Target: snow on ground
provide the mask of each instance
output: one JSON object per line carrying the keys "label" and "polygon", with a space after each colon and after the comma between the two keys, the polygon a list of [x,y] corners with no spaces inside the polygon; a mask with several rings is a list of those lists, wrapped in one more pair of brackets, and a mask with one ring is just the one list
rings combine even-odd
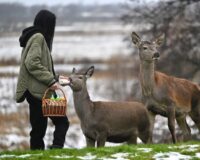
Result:
{"label": "snow on ground", "polygon": [[[76,157],[67,155],[63,155],[51,156],[51,158],[56,159],[66,159],[77,158],[83,160],[95,160],[97,156],[95,155],[90,154],[92,153],[87,153],[86,155],[82,156],[78,156]],[[0,159],[6,158],[10,159],[8,158],[20,158],[24,159],[30,157],[34,158],[36,156],[40,156],[43,154],[25,154],[17,155],[9,154],[11,155],[7,154],[2,154],[4,155],[0,155]],[[129,153],[118,153],[111,155],[112,158],[105,157],[99,158],[97,159],[106,160],[127,160],[129,159],[125,158],[129,156]]]}
{"label": "snow on ground", "polygon": [[[196,159],[200,158],[200,154],[198,153],[195,154],[195,156],[184,155],[177,152],[166,152],[164,153],[156,153],[152,158],[156,160],[187,160]],[[97,156],[90,153],[88,153],[84,156],[74,156],[64,155],[50,156],[50,158],[57,159],[70,159],[75,158],[85,160],[94,160],[98,157]],[[18,158],[24,159],[32,157],[30,158],[32,158],[43,155],[42,154],[42,153],[40,154],[23,154],[19,155],[9,154],[4,154],[0,155],[0,159],[9,159]],[[130,153],[120,153],[122,152],[114,154],[113,154],[109,157],[105,157],[97,158],[100,160],[129,160],[128,156],[130,156]]]}
{"label": "snow on ground", "polygon": [[177,152],[168,152],[164,153],[158,153],[153,156],[154,159],[157,160],[189,160],[193,157],[186,155],[184,155]]}
{"label": "snow on ground", "polygon": [[1,77],[0,80],[0,113],[7,114],[14,112],[18,112],[16,111],[20,108],[17,108],[21,105],[17,104],[16,103],[15,98],[15,94],[17,78],[15,77],[9,78],[11,77]]}
{"label": "snow on ground", "polygon": [[[139,154],[141,153],[139,152],[148,153],[154,150],[151,148],[137,148],[138,152],[134,153],[122,152],[115,153],[109,156],[98,157],[94,154],[90,152],[86,153],[85,155],[79,156],[70,156],[66,154],[63,154],[54,156],[50,156],[51,158],[56,159],[72,159],[74,158],[84,160],[93,160],[97,159],[102,160],[129,160],[130,157],[133,158]],[[195,155],[185,155],[178,152],[182,152],[183,151],[175,152],[171,151],[173,152],[162,152],[154,153],[153,157],[152,158],[156,160],[187,160],[196,159],[200,158],[200,153],[195,153]],[[19,155],[9,154],[4,154],[0,155],[0,159],[7,158],[20,158],[25,159],[30,157],[33,158],[36,156],[41,156],[42,154],[42,153],[40,154],[23,154]],[[197,148],[200,146],[196,144],[192,145],[188,145],[172,146],[168,147],[170,149],[176,148],[180,149],[184,149],[189,147],[193,148]],[[196,150],[191,150],[194,151]]]}
{"label": "snow on ground", "polygon": [[[200,158],[200,153],[196,153],[195,156],[186,155],[176,152],[167,152],[163,153],[157,153],[152,157],[156,159],[154,160],[188,160],[193,159]],[[173,146],[175,147],[171,146],[167,148],[171,149],[175,148],[182,149],[181,153],[182,152],[184,152],[184,151],[188,152],[192,151],[190,152],[196,152],[200,145],[195,144],[193,145],[189,145]]]}
{"label": "snow on ground", "polygon": [[127,158],[129,155],[129,153],[117,153],[110,156],[114,158],[106,158],[105,160],[109,159],[112,160],[110,159],[115,160],[129,160]]}
{"label": "snow on ground", "polygon": [[104,32],[118,32],[130,30],[131,31],[133,29],[131,25],[127,25],[125,26],[120,23],[116,23],[110,22],[112,23],[106,22],[102,27],[102,23],[100,22],[84,22],[84,26],[83,27],[83,23],[76,22],[71,25],[65,26],[57,26],[55,29],[55,31],[59,33],[60,32],[77,32],[81,31],[86,32]]}
{"label": "snow on ground", "polygon": [[[80,124],[71,124],[67,133],[65,142],[64,147],[65,148],[83,148],[87,145],[86,144],[85,138],[80,127]],[[53,139],[52,134],[53,136],[53,132],[52,130],[51,135],[47,136],[49,137],[49,140],[51,136],[51,140],[46,141],[46,145],[47,144],[49,143],[50,145]]]}
{"label": "snow on ground", "polygon": [[101,160],[130,160],[127,158],[129,155],[129,153],[117,153],[110,156],[113,158],[107,157],[98,158]]}
{"label": "snow on ground", "polygon": [[84,156],[78,156],[77,158],[84,160],[91,160],[96,159],[96,155],[92,155],[91,153],[88,153]]}
{"label": "snow on ground", "polygon": [[58,59],[66,61],[76,59],[86,58],[95,60],[96,59],[102,59],[104,60],[109,58],[114,55],[118,54],[122,54],[126,55],[130,54],[130,49],[127,49],[126,45],[123,41],[124,36],[122,35],[98,35],[96,36],[86,35],[84,36],[59,36],[55,37],[55,42],[53,48],[52,55],[54,60]]}
{"label": "snow on ground", "polygon": [[198,150],[198,149],[200,146],[200,145],[194,144],[192,145],[188,145],[174,146],[167,147],[170,149],[176,148],[177,149],[182,149],[184,151],[189,151],[193,152],[197,150]]}
{"label": "snow on ground", "polygon": [[19,46],[18,37],[0,37],[0,59],[3,60],[7,60],[14,59],[18,61],[19,61],[21,56],[21,48]]}
{"label": "snow on ground", "polygon": [[10,159],[8,158],[20,158],[25,159],[29,157],[40,156],[43,154],[28,154],[16,155],[12,155],[6,154],[4,155],[0,155],[0,159],[6,158]]}
{"label": "snow on ground", "polygon": [[63,155],[59,156],[51,156],[51,158],[56,159],[68,159],[73,158],[73,156]]}
{"label": "snow on ground", "polygon": [[[71,26],[61,26],[56,27],[56,33],[62,32],[63,34],[59,34],[54,36],[54,42],[52,54],[54,60],[61,60],[67,61],[77,59],[87,58],[92,59],[106,59],[114,55],[118,54],[122,55],[130,54],[130,49],[127,48],[126,43],[123,42],[124,37],[129,35],[125,34],[128,29],[121,24],[109,24],[105,23],[102,27],[102,24],[90,23],[86,24],[80,23],[82,24],[74,24]],[[21,33],[16,36],[4,37],[0,37],[0,60],[8,60],[13,59],[19,61],[21,56],[21,52],[22,48],[20,48],[18,39]],[[106,34],[98,34],[103,31]],[[115,32],[115,34],[108,34],[111,32]],[[73,32],[73,34],[64,34]],[[83,33],[85,34],[80,34],[80,32]],[[93,33],[91,36],[91,32]]]}
{"label": "snow on ground", "polygon": [[200,159],[200,153],[196,153],[195,156],[196,157]]}
{"label": "snow on ground", "polygon": [[141,151],[147,153],[152,151],[152,148],[139,148],[136,150]]}
{"label": "snow on ground", "polygon": [[1,137],[1,142],[4,141],[4,144],[8,145],[6,146],[11,146],[11,148],[14,143],[17,144],[23,141],[28,141],[26,140],[28,139],[23,136],[18,135],[14,134],[7,134],[9,135],[4,135],[4,137]]}
{"label": "snow on ground", "polygon": [[14,66],[10,65],[12,66],[1,66],[0,69],[0,73],[2,74],[6,74],[4,75],[9,74],[17,75],[19,72],[19,66]]}

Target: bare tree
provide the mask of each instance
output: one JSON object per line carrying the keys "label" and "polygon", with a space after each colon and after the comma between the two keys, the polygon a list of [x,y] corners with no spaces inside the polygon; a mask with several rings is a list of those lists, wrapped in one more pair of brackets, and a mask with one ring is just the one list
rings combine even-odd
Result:
{"label": "bare tree", "polygon": [[[141,2],[137,0],[130,0],[130,3],[127,3],[127,13],[121,19],[126,23],[130,23],[134,26],[136,24],[140,26],[146,26],[138,28],[142,35],[153,37],[162,33],[165,33],[166,37],[165,43],[162,48],[162,53],[161,58],[158,63],[159,68],[164,72],[178,76],[192,79],[199,71],[200,67],[200,49],[199,45],[200,37],[200,0],[176,0],[160,1],[156,3],[150,3],[146,1]],[[199,76],[198,82],[200,82],[200,78]]]}

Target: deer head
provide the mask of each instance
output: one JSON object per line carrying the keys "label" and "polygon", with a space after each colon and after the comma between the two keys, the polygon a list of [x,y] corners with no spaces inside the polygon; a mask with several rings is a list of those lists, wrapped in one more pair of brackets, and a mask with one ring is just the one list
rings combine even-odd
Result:
{"label": "deer head", "polygon": [[69,85],[72,89],[72,90],[76,92],[80,91],[84,88],[86,87],[86,83],[87,79],[91,77],[93,75],[94,71],[94,66],[91,66],[91,67],[87,69],[87,71],[83,73],[79,72],[77,72],[75,68],[73,68],[72,73],[69,77],[69,81],[70,81]]}
{"label": "deer head", "polygon": [[145,61],[153,62],[154,61],[158,59],[160,55],[158,51],[158,49],[163,42],[164,40],[164,34],[163,34],[150,42],[151,41],[142,41],[138,35],[134,32],[133,31],[131,36],[133,44],[135,44],[139,50],[139,54],[140,60]]}

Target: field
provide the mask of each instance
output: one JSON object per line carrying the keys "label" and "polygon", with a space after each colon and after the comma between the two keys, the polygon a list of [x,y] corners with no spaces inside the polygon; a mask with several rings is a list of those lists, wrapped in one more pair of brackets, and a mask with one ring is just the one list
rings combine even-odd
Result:
{"label": "field", "polygon": [[[73,67],[79,69],[88,67],[91,65],[95,65],[95,72],[93,77],[89,79],[87,84],[90,96],[92,100],[115,100],[120,101],[129,100],[133,100],[133,96],[130,96],[132,91],[136,95],[140,95],[140,92],[138,88],[138,77],[139,68],[134,70],[134,65],[138,66],[138,59],[131,56],[132,49],[127,47],[127,43],[122,40],[130,34],[130,28],[125,27],[120,24],[114,24],[110,23],[106,24],[102,27],[101,24],[88,24],[74,24],[74,26],[57,27],[52,55],[55,63],[55,69],[57,73],[69,75]],[[29,133],[30,131],[28,106],[27,101],[18,105],[15,101],[15,94],[17,78],[19,70],[19,65],[21,53],[21,49],[18,43],[18,37],[20,33],[7,34],[5,33],[0,36],[0,104],[0,151],[11,150],[24,150],[29,148]],[[68,115],[70,123],[69,130],[66,137],[65,148],[83,148],[85,145],[85,140],[80,128],[80,124],[74,109],[73,98],[72,93],[69,87],[64,87],[63,89],[67,96],[68,102]],[[158,143],[171,142],[171,137],[167,125],[167,119],[157,115],[154,133],[154,142]],[[48,145],[52,142],[54,127],[50,121],[45,138],[45,144]],[[197,139],[199,135],[191,119],[187,119],[192,130],[193,139]],[[178,138],[181,139],[180,132],[176,124]],[[106,146],[113,146],[113,144],[107,143]]]}
{"label": "field", "polygon": [[9,160],[13,159],[17,160],[26,159],[26,160],[31,159],[38,160],[36,159],[49,160],[61,159],[78,160],[148,160],[152,159],[159,160],[196,160],[200,159],[200,143],[194,142],[190,142],[186,143],[180,143],[175,145],[169,144],[151,144],[143,145],[145,144],[131,145],[124,145],[112,147],[96,148],[73,149],[52,150],[40,151],[23,151],[1,152],[0,155],[0,160]]}

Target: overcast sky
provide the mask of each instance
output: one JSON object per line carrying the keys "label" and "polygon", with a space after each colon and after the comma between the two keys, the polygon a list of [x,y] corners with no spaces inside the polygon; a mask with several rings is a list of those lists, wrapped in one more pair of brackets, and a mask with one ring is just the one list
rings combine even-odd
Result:
{"label": "overcast sky", "polygon": [[6,2],[11,3],[15,2],[22,3],[22,4],[30,6],[30,5],[39,4],[53,5],[58,4],[64,4],[75,3],[90,4],[102,4],[117,3],[122,3],[126,1],[129,1],[127,0],[0,0],[0,3],[2,3]]}

